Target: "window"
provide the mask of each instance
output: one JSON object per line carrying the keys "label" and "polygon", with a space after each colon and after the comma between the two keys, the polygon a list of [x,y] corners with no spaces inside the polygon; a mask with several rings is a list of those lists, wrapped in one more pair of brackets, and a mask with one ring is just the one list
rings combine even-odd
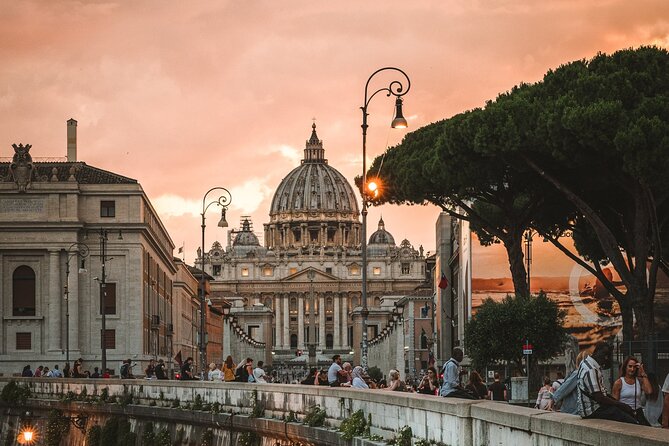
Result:
{"label": "window", "polygon": [[213,275],[218,276],[220,276],[221,272],[221,265],[213,265]]}
{"label": "window", "polygon": [[249,269],[248,267],[245,267],[241,268],[241,276],[244,277],[248,277],[249,275]]}
{"label": "window", "polygon": [[115,217],[115,201],[101,201],[100,204],[100,217]]}
{"label": "window", "polygon": [[13,274],[13,316],[36,316],[36,283],[34,270],[27,266],[24,265],[17,267]]}
{"label": "window", "polygon": [[104,340],[105,348],[108,349],[114,349],[116,348],[115,343],[115,330],[113,329],[106,329],[105,332]]}
{"label": "window", "polygon": [[401,274],[405,275],[410,274],[410,264],[408,263],[402,263],[401,266]]}
{"label": "window", "polygon": [[326,273],[328,274],[332,274],[332,268],[330,267],[326,267]]}
{"label": "window", "polygon": [[31,332],[16,332],[16,350],[32,350],[31,341]]}
{"label": "window", "polygon": [[100,283],[100,289],[103,294],[104,307],[106,315],[116,315],[116,283],[104,283],[104,289]]}
{"label": "window", "polygon": [[327,334],[326,335],[326,349],[333,349],[333,334],[329,333]]}
{"label": "window", "polygon": [[381,275],[381,267],[373,267],[373,275],[377,276]]}
{"label": "window", "polygon": [[271,267],[264,267],[263,270],[263,276],[268,277],[274,276],[273,275],[273,268]]}
{"label": "window", "polygon": [[259,335],[259,328],[261,328],[257,325],[251,325],[249,326],[248,327],[248,336],[253,339],[257,339]]}
{"label": "window", "polygon": [[349,271],[350,275],[354,275],[355,276],[360,275],[360,269],[358,265],[352,265],[349,267]]}
{"label": "window", "polygon": [[290,345],[291,349],[296,349],[297,347],[298,342],[298,338],[296,334],[291,334],[290,337]]}

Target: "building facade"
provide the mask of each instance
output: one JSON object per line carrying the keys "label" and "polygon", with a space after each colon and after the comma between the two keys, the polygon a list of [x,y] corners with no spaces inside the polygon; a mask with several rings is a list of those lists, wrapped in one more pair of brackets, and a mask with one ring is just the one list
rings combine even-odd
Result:
{"label": "building facade", "polygon": [[0,303],[2,314],[0,321],[0,373],[10,374],[20,372],[25,364],[51,366],[83,358],[85,370],[101,366],[104,344],[108,368],[118,373],[122,359],[130,358],[141,364],[154,357],[169,360],[174,332],[173,303],[173,284],[177,270],[172,256],[174,245],[139,183],[135,180],[88,165],[76,159],[76,120],[68,120],[67,125],[68,143],[67,160],[33,160],[29,145],[14,145],[15,154],[10,161],[0,163]]}
{"label": "building facade", "polygon": [[[211,299],[216,303],[226,299],[232,305],[231,314],[251,339],[266,344],[264,361],[295,361],[328,362],[333,353],[337,353],[358,363],[360,359],[361,323],[362,232],[356,195],[346,178],[327,162],[322,141],[318,139],[314,123],[310,139],[306,143],[303,161],[283,179],[277,188],[269,212],[269,222],[263,226],[264,244],[260,242],[249,219],[243,218],[240,229],[229,232],[226,247],[217,241],[195,262],[213,277]],[[368,239],[368,339],[374,338],[390,319],[394,301],[416,289],[426,278],[425,257],[421,246],[417,251],[408,240],[403,240],[398,246],[381,218],[375,231]],[[230,353],[236,354],[234,342]]]}

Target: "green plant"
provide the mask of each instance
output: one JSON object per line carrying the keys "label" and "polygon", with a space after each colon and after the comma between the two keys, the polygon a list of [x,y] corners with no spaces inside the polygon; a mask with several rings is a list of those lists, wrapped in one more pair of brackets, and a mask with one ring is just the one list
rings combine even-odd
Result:
{"label": "green plant", "polygon": [[319,427],[323,426],[326,416],[326,410],[319,408],[321,407],[317,405],[310,408],[306,415],[303,422],[311,427]]}
{"label": "green plant", "polygon": [[414,446],[447,446],[446,444],[442,442],[438,442],[434,440],[430,440],[420,439],[414,443]]}
{"label": "green plant", "polygon": [[179,408],[180,406],[180,401],[178,397],[177,397],[172,401],[171,408]]}
{"label": "green plant", "polygon": [[238,442],[239,446],[256,446],[260,444],[260,437],[256,434],[252,432],[244,432],[238,435]]}
{"label": "green plant", "polygon": [[142,446],[154,446],[156,442],[154,441],[156,440],[155,436],[153,423],[149,422],[144,426],[144,431],[142,435]]}
{"label": "green plant", "polygon": [[17,404],[23,405],[30,396],[31,394],[30,388],[26,385],[20,385],[14,381],[10,381],[2,390],[0,394],[0,400],[4,402],[10,402],[14,404],[19,403]]}
{"label": "green plant", "polygon": [[162,446],[166,445],[171,444],[171,438],[169,430],[167,428],[163,428],[156,434],[155,438],[155,442],[156,446]]}
{"label": "green plant", "polygon": [[57,410],[51,410],[49,414],[46,429],[45,438],[47,446],[58,446],[60,443],[63,437],[69,430],[70,425],[68,419],[64,418],[62,413]]}
{"label": "green plant", "polygon": [[118,403],[122,406],[126,406],[133,403],[133,395],[130,391],[129,393],[124,387],[124,390],[118,401]]}
{"label": "green plant", "polygon": [[100,401],[105,402],[109,399],[109,392],[108,388],[104,388],[101,390],[100,397]]}
{"label": "green plant", "polygon": [[216,414],[221,413],[222,409],[221,405],[219,402],[215,402],[211,404],[211,412]]}
{"label": "green plant", "polygon": [[63,395],[61,399],[66,402],[74,401],[77,400],[77,395],[72,391],[67,391],[66,394]]}
{"label": "green plant", "polygon": [[356,436],[360,436],[364,434],[367,423],[363,411],[360,409],[352,414],[351,416],[343,421],[340,426],[338,430],[342,432],[342,438],[348,441],[352,440]]}
{"label": "green plant", "polygon": [[195,410],[203,410],[203,401],[202,397],[198,394],[196,394],[192,405],[192,409]]}
{"label": "green plant", "polygon": [[294,411],[291,410],[287,416],[285,417],[285,421],[288,422],[297,422],[298,420]]}
{"label": "green plant", "polygon": [[161,390],[159,394],[159,400],[163,401],[164,399],[164,392]]}
{"label": "green plant", "polygon": [[152,407],[156,406],[157,404],[155,400],[152,400],[149,402],[149,406]]}
{"label": "green plant", "polygon": [[369,368],[368,373],[369,377],[373,380],[377,382],[381,381],[383,378],[383,374],[379,367],[375,366]]}
{"label": "green plant", "polygon": [[260,418],[264,416],[265,409],[263,404],[258,398],[258,394],[257,390],[253,390],[252,397],[252,411],[249,417],[256,418]]}
{"label": "green plant", "polygon": [[86,438],[86,446],[100,446],[101,440],[102,428],[98,425],[94,425],[87,431]]}
{"label": "green plant", "polygon": [[214,435],[212,430],[207,430],[202,434],[200,442],[201,446],[212,446],[214,442]]}
{"label": "green plant", "polygon": [[411,442],[412,432],[411,427],[407,426],[403,426],[397,433],[395,437],[387,441],[387,444],[391,445],[402,446],[411,446]]}

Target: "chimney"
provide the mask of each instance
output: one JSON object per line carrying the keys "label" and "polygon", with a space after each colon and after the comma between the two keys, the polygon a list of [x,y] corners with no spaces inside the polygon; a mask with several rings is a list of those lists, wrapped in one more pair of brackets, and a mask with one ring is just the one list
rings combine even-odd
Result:
{"label": "chimney", "polygon": [[77,121],[74,119],[69,119],[67,122],[67,162],[77,162]]}

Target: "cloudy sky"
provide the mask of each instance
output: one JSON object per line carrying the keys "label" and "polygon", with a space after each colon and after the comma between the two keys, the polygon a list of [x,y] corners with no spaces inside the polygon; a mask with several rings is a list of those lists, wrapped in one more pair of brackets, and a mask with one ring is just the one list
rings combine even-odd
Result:
{"label": "cloudy sky", "polygon": [[[361,173],[361,107],[368,76],[382,66],[398,66],[411,77],[411,89],[404,99],[411,130],[477,106],[519,83],[538,81],[547,70],[569,61],[646,44],[669,45],[669,3],[665,0],[557,0],[545,2],[511,0],[375,1],[168,1],[0,1],[0,157],[12,156],[11,143],[31,143],[33,157],[61,157],[66,155],[66,119],[78,119],[79,160],[139,180],[177,246],[185,242],[187,262],[192,262],[199,242],[202,195],[211,187],[224,186],[234,194],[228,220],[237,227],[241,215],[251,215],[257,231],[268,218],[269,205],[276,185],[299,161],[314,117],[330,163],[350,179]],[[405,238],[432,251],[437,208],[387,206],[370,210],[370,227],[374,228],[380,214],[398,242]],[[388,129],[394,107],[391,98],[376,96],[369,107],[368,156],[370,160],[402,139],[404,131]],[[208,214],[207,247],[215,238],[225,243],[225,232],[216,227],[217,214]],[[372,86],[383,87],[392,79],[380,78]]]}

